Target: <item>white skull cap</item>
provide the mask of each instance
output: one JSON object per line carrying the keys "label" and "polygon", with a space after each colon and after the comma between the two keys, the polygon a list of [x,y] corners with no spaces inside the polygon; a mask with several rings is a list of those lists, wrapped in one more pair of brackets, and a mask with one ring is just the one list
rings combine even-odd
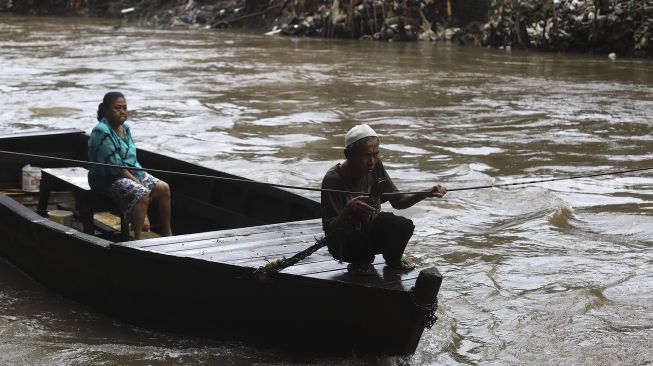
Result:
{"label": "white skull cap", "polygon": [[376,133],[371,127],[366,124],[361,124],[355,126],[348,131],[345,137],[345,147],[346,147],[359,140],[366,137],[379,137]]}

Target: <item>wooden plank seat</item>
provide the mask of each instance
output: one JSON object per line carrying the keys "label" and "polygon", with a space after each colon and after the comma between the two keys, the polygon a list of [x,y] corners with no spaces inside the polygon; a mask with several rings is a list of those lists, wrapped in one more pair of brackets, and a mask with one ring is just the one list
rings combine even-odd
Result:
{"label": "wooden plank seat", "polygon": [[[93,216],[95,212],[106,211],[111,211],[120,212],[118,206],[108,197],[92,191],[88,183],[88,170],[82,167],[69,167],[65,168],[47,168],[42,170],[38,211],[43,216],[47,216],[47,208],[50,192],[55,191],[71,191],[75,199],[75,209],[82,222],[84,232],[93,235],[95,228],[94,220]],[[129,240],[129,223],[126,221],[121,212],[121,236],[122,240]]]}

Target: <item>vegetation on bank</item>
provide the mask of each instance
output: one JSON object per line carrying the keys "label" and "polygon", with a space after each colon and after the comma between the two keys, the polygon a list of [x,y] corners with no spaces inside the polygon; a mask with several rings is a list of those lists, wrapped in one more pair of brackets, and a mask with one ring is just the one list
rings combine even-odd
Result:
{"label": "vegetation on bank", "polygon": [[120,17],[140,25],[167,28],[176,27],[203,28],[243,27],[264,29],[268,32],[296,36],[404,41],[420,40],[445,41],[482,46],[521,48],[546,51],[612,53],[631,56],[653,56],[653,0],[216,0],[32,0],[26,1],[0,0],[0,10],[16,13],[40,15],[74,15]]}

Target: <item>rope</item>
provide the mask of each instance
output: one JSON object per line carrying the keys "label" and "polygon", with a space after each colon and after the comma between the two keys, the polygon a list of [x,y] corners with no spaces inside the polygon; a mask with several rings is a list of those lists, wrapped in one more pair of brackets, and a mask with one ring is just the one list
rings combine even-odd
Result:
{"label": "rope", "polygon": [[[582,175],[575,175],[564,177],[540,179],[521,182],[516,182],[510,183],[485,185],[481,186],[476,186],[457,188],[447,189],[448,192],[458,191],[473,190],[514,186],[526,185],[542,183],[555,181],[570,180],[602,176],[615,175],[652,170],[653,170],[653,167],[642,168],[625,170],[618,170],[599,173],[594,173]],[[395,195],[406,194],[429,193],[429,191],[415,191],[413,192],[400,192],[384,193],[383,196],[391,196]]]}
{"label": "rope", "polygon": [[254,271],[254,275],[261,280],[268,280],[272,274],[280,272],[280,271],[297,263],[306,258],[321,248],[327,245],[326,237],[316,238],[315,237],[316,243],[288,258],[277,259],[270,261],[264,266],[259,267]]}
{"label": "rope", "polygon": [[143,171],[166,174],[196,178],[201,178],[242,183],[291,189],[325,192],[342,193],[356,195],[367,195],[367,192],[359,192],[329,189],[305,187],[256,181],[242,178],[222,177],[218,176],[190,173],[173,171],[157,169],[143,168],[102,163],[79,160],[41,155],[0,150],[0,154],[11,155],[49,160],[86,165],[128,169],[128,170]]}
{"label": "rope", "polygon": [[[130,170],[143,171],[196,178],[201,178],[250,184],[300,190],[322,192],[341,193],[353,195],[357,196],[362,195],[369,195],[369,192],[361,192],[331,189],[306,187],[256,181],[242,178],[224,177],[200,174],[181,172],[157,169],[150,169],[93,162],[34,154],[0,150],[0,154],[10,155],[73,163],[77,164],[109,167],[116,168],[124,168]],[[447,189],[448,192],[494,188],[518,186],[550,182],[612,175],[616,175],[653,170],[653,167],[645,167],[636,169],[618,170],[580,175],[574,175],[563,177],[532,180],[521,182],[464,187]],[[396,192],[382,193],[382,196],[388,197],[401,195],[416,194],[429,194],[431,191],[405,191],[403,192]]]}

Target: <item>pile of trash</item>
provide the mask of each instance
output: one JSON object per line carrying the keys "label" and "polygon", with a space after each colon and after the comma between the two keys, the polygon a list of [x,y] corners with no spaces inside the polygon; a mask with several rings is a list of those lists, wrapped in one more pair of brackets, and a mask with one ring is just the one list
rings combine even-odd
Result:
{"label": "pile of trash", "polygon": [[153,0],[141,0],[140,4],[136,6],[134,12],[128,16],[137,19],[144,24],[162,28],[176,28],[180,27],[193,28],[220,28],[235,27],[258,28],[269,28],[273,20],[280,15],[287,2],[286,0],[271,0],[267,1],[247,0],[213,1],[190,0],[176,1],[170,1],[166,4],[161,4],[161,1]]}
{"label": "pile of trash", "polygon": [[281,18],[277,20],[274,31],[278,30],[281,34],[295,36],[315,36],[331,38],[368,39],[403,41],[417,40],[421,34],[431,30],[430,24],[426,23],[422,11],[422,1],[382,1],[378,0],[366,1],[347,1],[335,0],[327,2],[306,2],[300,7],[295,6]]}
{"label": "pile of trash", "polygon": [[[311,36],[333,38],[391,40],[398,41],[431,40],[457,40],[462,43],[479,44],[478,32],[466,32],[456,25],[461,23],[459,18],[486,19],[492,0],[274,0],[116,0],[31,0],[19,6],[16,1],[0,0],[8,4],[5,10],[20,13],[61,15],[73,14],[108,17],[118,17],[136,24],[161,28],[213,28],[242,27],[267,29],[269,34],[280,34],[294,36]],[[465,33],[472,33],[473,37],[465,37]]]}
{"label": "pile of trash", "polygon": [[[332,38],[369,39],[392,41],[413,41],[418,40],[441,41],[450,41],[459,38],[463,44],[471,41],[463,37],[464,33],[457,25],[456,13],[463,13],[462,7],[476,9],[477,17],[481,19],[486,18],[490,5],[490,0],[466,0],[465,2],[449,0],[333,0],[307,1],[297,1],[275,21],[273,32],[294,36],[314,36]],[[472,39],[471,43],[480,43]]]}
{"label": "pile of trash", "polygon": [[513,47],[549,51],[569,51],[641,56],[653,56],[653,0],[632,1],[628,0],[569,0],[551,1],[522,0],[502,3],[495,8],[488,23],[483,26],[480,37],[482,46],[501,47]]}
{"label": "pile of trash", "polygon": [[161,28],[216,28],[239,27],[265,29],[268,34],[354,39],[370,39],[388,41],[449,41],[466,45],[540,50],[544,51],[614,53],[621,55],[653,56],[653,0],[325,0],[31,0],[27,1],[0,0],[0,10],[18,13],[59,15],[70,14],[117,17],[136,24]]}

